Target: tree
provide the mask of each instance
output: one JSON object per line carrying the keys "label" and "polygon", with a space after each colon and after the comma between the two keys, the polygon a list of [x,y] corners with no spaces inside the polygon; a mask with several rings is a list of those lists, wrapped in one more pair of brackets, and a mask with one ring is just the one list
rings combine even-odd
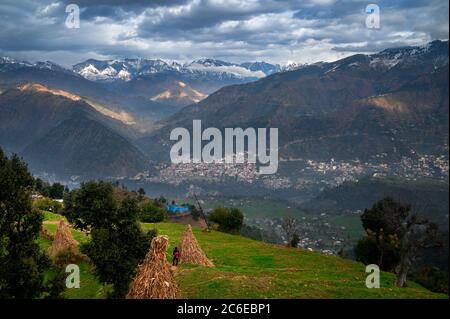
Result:
{"label": "tree", "polygon": [[425,219],[418,218],[416,214],[411,214],[411,205],[398,202],[391,198],[385,198],[374,204],[371,209],[366,209],[361,216],[361,220],[367,235],[359,241],[355,248],[355,254],[358,260],[367,264],[372,263],[378,264],[380,268],[391,271],[395,271],[396,275],[396,285],[401,287],[405,284],[407,275],[416,256],[418,249],[435,246],[437,243],[437,226]]}
{"label": "tree", "polygon": [[137,190],[138,196],[140,201],[143,200],[144,197],[146,193],[144,189],[141,187]]}
{"label": "tree", "polygon": [[34,201],[33,202],[33,207],[34,207],[42,211],[49,211],[58,214],[61,212],[62,208],[62,204],[47,197],[43,197]]}
{"label": "tree", "polygon": [[290,242],[290,246],[294,248],[297,248],[298,244],[300,241],[300,239],[297,233],[294,233]]}
{"label": "tree", "polygon": [[366,236],[359,241],[355,248],[356,259],[366,264],[377,264],[381,269],[392,272],[399,261],[399,248],[401,233],[401,222],[409,215],[410,206],[395,201],[391,198],[386,198],[374,204],[371,209],[366,209],[361,216],[362,225],[366,232]]}
{"label": "tree", "polygon": [[156,205],[149,201],[147,201],[140,206],[140,212],[139,217],[140,221],[147,223],[155,223],[163,221],[166,217],[166,213],[164,209]]}
{"label": "tree", "polygon": [[427,219],[420,218],[415,215],[411,215],[402,225],[402,231],[403,235],[401,239],[400,248],[400,260],[395,270],[396,272],[396,280],[395,284],[401,288],[405,285],[408,273],[410,270],[413,263],[417,259],[417,254],[419,249],[435,247],[441,244],[438,240],[438,226],[434,223],[429,222]]}
{"label": "tree", "polygon": [[190,208],[192,218],[196,221],[200,220],[201,214],[199,210],[195,205],[189,205],[189,210]]}
{"label": "tree", "polygon": [[218,224],[218,230],[224,232],[230,233],[237,234],[239,233],[242,226],[244,217],[242,213],[239,209],[235,208],[227,208],[221,207],[213,210],[209,216],[209,220],[213,222]]}
{"label": "tree", "polygon": [[[33,209],[30,195],[33,189],[34,181],[25,164],[15,155],[8,159],[0,148],[0,298],[36,298],[42,296],[48,289],[44,281],[44,270],[51,265],[49,261],[36,242],[42,226],[43,215],[37,209]],[[52,288],[52,296],[56,295],[62,291]]]}
{"label": "tree", "polygon": [[288,247],[291,246],[291,241],[293,238],[293,234],[294,236],[297,227],[297,223],[295,219],[291,217],[285,217],[282,222],[281,226],[286,236],[287,244]]}
{"label": "tree", "polygon": [[82,183],[80,188],[67,195],[65,200],[66,206],[66,215],[69,221],[81,230],[90,230],[91,240],[81,246],[81,251],[89,257],[95,266],[95,272],[101,283],[113,285],[113,292],[108,296],[114,298],[122,298],[126,294],[138,263],[142,261],[149,248],[151,238],[155,235],[154,230],[145,234],[141,229],[137,219],[140,211],[136,200],[127,195],[124,199],[114,198],[112,184],[103,182]]}
{"label": "tree", "polygon": [[443,271],[435,267],[423,267],[414,277],[414,281],[420,284],[424,287],[434,292],[443,293],[448,295],[449,289],[449,275],[448,271]]}
{"label": "tree", "polygon": [[65,186],[59,183],[53,183],[49,190],[49,197],[53,199],[62,199],[64,195],[65,187]]}

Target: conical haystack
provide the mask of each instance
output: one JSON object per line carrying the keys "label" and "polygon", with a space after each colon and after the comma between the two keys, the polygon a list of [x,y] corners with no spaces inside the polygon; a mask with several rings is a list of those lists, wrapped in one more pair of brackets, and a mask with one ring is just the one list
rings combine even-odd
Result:
{"label": "conical haystack", "polygon": [[72,235],[69,228],[63,220],[61,220],[58,227],[57,231],[52,244],[48,251],[49,257],[54,257],[62,251],[67,250],[74,249],[78,245],[77,241],[73,239]]}
{"label": "conical haystack", "polygon": [[168,237],[164,236],[157,236],[152,240],[150,249],[143,262],[138,267],[136,275],[131,285],[131,287],[126,297],[128,299],[173,299],[178,298],[180,294],[178,287],[167,262],[166,257],[166,251],[168,244]]}
{"label": "conical haystack", "polygon": [[53,234],[46,229],[44,228],[42,228],[40,234],[43,238],[49,240],[53,241],[55,237]]}
{"label": "conical haystack", "polygon": [[195,264],[205,266],[214,266],[214,264],[207,258],[205,254],[200,247],[192,231],[191,225],[188,225],[182,235],[178,248],[180,252],[180,262],[185,263]]}

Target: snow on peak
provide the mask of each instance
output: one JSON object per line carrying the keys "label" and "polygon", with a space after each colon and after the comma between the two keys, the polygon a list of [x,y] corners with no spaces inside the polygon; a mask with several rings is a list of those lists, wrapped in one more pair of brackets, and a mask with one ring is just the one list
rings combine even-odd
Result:
{"label": "snow on peak", "polygon": [[252,71],[246,68],[239,65],[230,64],[226,64],[209,61],[197,60],[187,65],[185,69],[195,72],[211,73],[228,74],[235,77],[240,78],[261,78],[266,76],[265,72],[259,71]]}

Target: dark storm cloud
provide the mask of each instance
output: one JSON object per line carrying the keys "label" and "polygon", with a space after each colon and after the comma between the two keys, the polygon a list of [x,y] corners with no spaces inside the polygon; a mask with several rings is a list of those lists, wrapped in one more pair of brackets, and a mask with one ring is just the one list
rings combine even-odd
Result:
{"label": "dark storm cloud", "polygon": [[76,3],[82,10],[84,19],[90,20],[99,17],[121,20],[130,16],[130,14],[138,14],[148,8],[163,7],[168,7],[185,3],[189,0],[152,0],[148,1],[144,0],[132,0],[128,1],[124,0],[96,0],[92,1],[86,0],[76,1],[70,0],[66,0],[62,3],[66,5],[70,3]]}
{"label": "dark storm cloud", "polygon": [[[204,56],[239,61],[254,60],[314,62],[321,59],[330,60],[358,52],[372,52],[393,46],[421,44],[432,39],[448,39],[448,0],[422,0],[372,1],[380,5],[382,29],[378,30],[369,30],[364,26],[366,1],[354,0],[308,0],[304,1],[272,0],[171,0],[146,1],[142,0],[67,0],[23,1],[1,0],[0,5],[0,53],[36,59],[52,59],[65,64],[73,63],[89,57],[101,58],[130,56],[157,57],[176,59],[189,59]],[[67,14],[65,10],[67,3],[77,3],[81,12],[81,29],[69,29],[64,25]]]}

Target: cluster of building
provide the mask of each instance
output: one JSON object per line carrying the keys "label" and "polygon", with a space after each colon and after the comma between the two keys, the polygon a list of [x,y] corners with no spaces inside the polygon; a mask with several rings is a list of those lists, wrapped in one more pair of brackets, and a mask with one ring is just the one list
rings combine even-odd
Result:
{"label": "cluster of building", "polygon": [[[318,215],[320,216],[310,218],[304,217],[297,220],[296,225],[296,232],[300,238],[298,245],[299,248],[301,248],[313,251],[319,251],[326,254],[335,255],[350,242],[349,241],[345,234],[347,229],[343,226],[330,225],[326,220],[327,216],[324,214]],[[257,227],[267,232],[270,232],[273,237],[277,238],[279,243],[286,244],[288,240],[282,226],[283,218],[246,218],[245,223],[249,225]]]}
{"label": "cluster of building", "polygon": [[[256,184],[268,189],[285,189],[292,188],[298,190],[322,189],[326,187],[333,187],[341,184],[346,181],[355,181],[364,176],[370,175],[387,176],[400,176],[408,178],[429,177],[448,178],[449,168],[449,161],[448,156],[420,155],[416,154],[411,157],[402,157],[399,161],[391,162],[386,159],[387,154],[379,154],[371,160],[363,162],[357,159],[349,161],[340,161],[332,159],[328,161],[302,160],[296,160],[290,169],[280,169],[277,174],[269,175],[258,175],[256,164],[250,163],[235,164],[213,163],[161,164],[154,169],[155,175],[149,175],[148,171],[135,175],[134,180],[144,180],[149,182],[164,183],[174,185],[178,185],[185,181],[200,180],[219,182],[232,179],[236,181],[252,184]],[[279,167],[284,167],[282,161]]]}
{"label": "cluster of building", "polygon": [[[153,176],[148,176],[144,178],[150,182],[155,182],[166,183],[174,185],[178,185],[184,181],[196,179],[213,180],[219,181],[223,178],[234,178],[238,181],[252,182],[258,178],[258,176],[255,164],[249,163],[234,164],[218,163],[178,163],[180,164],[161,165],[156,168],[157,174]],[[139,180],[144,175],[140,175],[134,178]]]}

